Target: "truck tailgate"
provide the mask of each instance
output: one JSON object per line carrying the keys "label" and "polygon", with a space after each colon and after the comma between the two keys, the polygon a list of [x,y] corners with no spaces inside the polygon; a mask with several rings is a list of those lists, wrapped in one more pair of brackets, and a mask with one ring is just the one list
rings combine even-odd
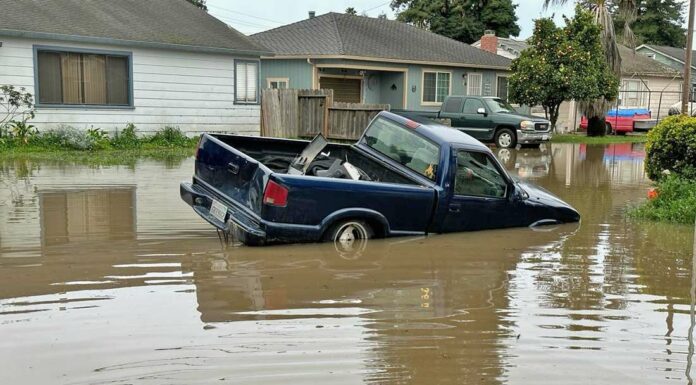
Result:
{"label": "truck tailgate", "polygon": [[221,198],[225,198],[233,204],[249,210],[258,215],[261,213],[263,192],[271,170],[252,158],[208,134],[203,134],[197,152],[195,166],[195,180],[204,187],[213,189]]}

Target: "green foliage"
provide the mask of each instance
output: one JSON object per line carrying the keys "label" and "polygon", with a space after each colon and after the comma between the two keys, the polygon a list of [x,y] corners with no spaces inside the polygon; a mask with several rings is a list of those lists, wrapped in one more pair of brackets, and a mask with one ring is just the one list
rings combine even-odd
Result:
{"label": "green foliage", "polygon": [[185,0],[188,1],[190,3],[203,10],[206,11],[208,10],[206,3],[208,1],[204,0]]}
{"label": "green foliage", "polygon": [[347,7],[344,13],[350,15],[357,15],[357,10],[353,7]]}
{"label": "green foliage", "polygon": [[121,131],[115,133],[114,137],[111,141],[112,146],[117,149],[123,149],[136,148],[140,147],[141,143],[137,135],[137,129],[135,125],[130,123]]}
{"label": "green foliage", "polygon": [[[681,48],[685,47],[686,37],[686,31],[683,27],[684,23],[684,19],[682,11],[686,11],[685,3],[674,0],[637,0],[636,19],[630,25],[635,36],[635,44],[650,44],[663,45]],[[620,36],[623,31],[625,23],[624,16],[618,11],[618,7],[615,5],[609,9],[612,13],[617,34]],[[618,3],[614,0],[609,3]]]}
{"label": "green foliage", "polygon": [[84,131],[75,128],[71,126],[61,125],[54,129],[43,132],[36,139],[33,144],[55,149],[62,149],[90,151],[104,148],[104,142]]}
{"label": "green foliage", "polygon": [[670,222],[686,224],[692,225],[696,219],[696,180],[682,177],[674,175],[670,175],[659,181],[657,189],[658,193],[656,198],[647,201],[642,205],[632,209],[628,214],[635,218],[645,219],[655,221]]}
{"label": "green foliage", "polygon": [[29,124],[25,121],[12,121],[10,124],[10,133],[13,139],[18,142],[24,145],[28,144],[31,139],[35,137],[39,133],[35,126]]}
{"label": "green foliage", "polygon": [[148,144],[160,147],[185,147],[191,144],[193,140],[198,140],[186,137],[181,131],[178,127],[165,126],[164,128],[156,133],[148,139]]}
{"label": "green foliage", "polygon": [[690,117],[682,115],[674,115],[663,120],[648,133],[648,141],[646,145],[646,171],[651,179],[658,180],[663,176],[664,170],[688,178],[696,179],[696,117]]}
{"label": "green foliage", "polygon": [[20,121],[25,123],[30,119],[34,118],[35,114],[33,95],[27,92],[24,87],[17,88],[11,85],[2,85],[0,88],[0,135],[4,134],[6,130],[5,126],[14,121]]}
{"label": "green foliage", "polygon": [[512,102],[529,105],[542,105],[547,113],[554,127],[558,117],[558,110],[561,103],[567,100],[587,101],[599,98],[614,99],[618,93],[619,82],[606,63],[600,39],[601,28],[594,22],[592,14],[577,6],[575,16],[571,19],[565,18],[565,27],[557,27],[551,18],[536,19],[533,35],[529,41],[529,48],[523,51],[519,58],[513,60],[509,82],[509,97]]}
{"label": "green foliage", "polygon": [[392,0],[391,7],[397,14],[397,20],[403,21],[453,39],[469,44],[479,40],[484,30],[490,29],[495,30],[498,36],[502,37],[519,36],[520,29],[517,23],[518,19],[515,13],[516,5],[510,0],[492,0],[486,1],[464,0]]}

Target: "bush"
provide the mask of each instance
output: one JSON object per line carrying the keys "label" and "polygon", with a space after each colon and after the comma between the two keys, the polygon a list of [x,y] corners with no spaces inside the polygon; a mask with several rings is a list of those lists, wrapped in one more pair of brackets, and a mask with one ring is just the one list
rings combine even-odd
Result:
{"label": "bush", "polygon": [[646,146],[646,171],[651,179],[656,180],[662,178],[664,169],[686,178],[696,179],[696,118],[680,115],[668,117],[662,121],[648,133],[648,140]]}
{"label": "bush", "polygon": [[103,142],[92,136],[87,132],[77,129],[71,126],[61,125],[52,130],[46,131],[39,135],[37,139],[38,144],[50,147],[57,147],[63,149],[86,150],[93,150],[103,148]]}
{"label": "bush", "polygon": [[673,175],[669,175],[661,179],[658,183],[658,192],[656,197],[648,201],[641,206],[633,209],[629,214],[634,217],[651,220],[687,224],[693,224],[696,219],[696,180]]}
{"label": "bush", "polygon": [[184,134],[181,131],[178,127],[166,126],[163,129],[157,132],[151,137],[149,138],[148,142],[153,145],[163,147],[183,147],[188,145],[191,140]]}
{"label": "bush", "polygon": [[137,135],[137,129],[134,124],[130,123],[121,131],[115,133],[114,137],[111,141],[111,145],[115,148],[120,149],[131,149],[140,147],[141,143]]}

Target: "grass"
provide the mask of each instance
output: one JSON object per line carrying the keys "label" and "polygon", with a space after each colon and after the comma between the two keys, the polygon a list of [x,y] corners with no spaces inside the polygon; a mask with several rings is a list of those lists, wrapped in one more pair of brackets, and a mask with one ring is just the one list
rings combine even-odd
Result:
{"label": "grass", "polygon": [[684,224],[693,224],[696,220],[696,180],[677,176],[669,176],[657,183],[657,196],[632,209],[628,213],[630,217],[652,221],[677,223]]}
{"label": "grass", "polygon": [[609,135],[601,137],[589,137],[584,134],[557,134],[552,137],[551,142],[554,143],[573,143],[596,144],[634,143],[643,143],[647,141],[647,136],[642,134],[624,135],[625,136],[617,135]]}

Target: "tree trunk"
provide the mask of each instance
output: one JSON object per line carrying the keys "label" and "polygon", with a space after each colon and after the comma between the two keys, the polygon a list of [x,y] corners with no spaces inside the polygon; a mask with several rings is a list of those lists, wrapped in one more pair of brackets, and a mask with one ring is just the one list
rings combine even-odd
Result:
{"label": "tree trunk", "polygon": [[604,136],[606,133],[606,123],[604,118],[596,117],[592,117],[588,119],[587,136]]}

